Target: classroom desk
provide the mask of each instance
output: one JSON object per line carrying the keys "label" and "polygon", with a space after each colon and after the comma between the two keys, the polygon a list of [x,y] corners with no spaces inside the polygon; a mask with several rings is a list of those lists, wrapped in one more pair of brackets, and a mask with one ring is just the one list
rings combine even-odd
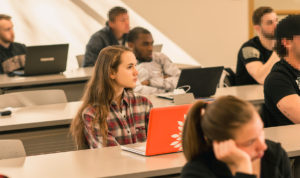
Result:
{"label": "classroom desk", "polygon": [[[132,153],[120,150],[120,147],[110,147],[91,150],[84,150],[34,156],[19,158],[0,160],[0,172],[10,177],[61,177],[70,177],[74,178],[79,177],[147,177],[180,173],[182,168],[186,161],[182,153],[175,153],[149,157],[140,156]],[[297,125],[274,127],[264,129],[266,133],[266,138],[280,142],[290,157],[299,156],[300,154],[300,137],[295,137],[300,128],[300,124]]]}
{"label": "classroom desk", "polygon": [[212,97],[216,97],[224,95],[231,95],[236,96],[240,98],[248,101],[255,105],[258,105],[264,103],[264,98],[263,85],[245,85],[243,86],[237,86],[222,88],[218,88],[215,95]]}
{"label": "classroom desk", "polygon": [[0,116],[0,132],[18,130],[32,128],[46,127],[53,126],[69,124],[74,117],[80,106],[81,102],[77,101],[78,102],[73,102],[54,104],[44,105],[32,106],[17,108],[13,109],[12,115],[8,116]]}
{"label": "classroom desk", "polygon": [[275,127],[265,128],[265,137],[276,142],[280,142],[282,145],[282,146],[286,151],[289,157],[293,157],[300,156],[300,138],[298,134],[299,134],[300,128],[300,124],[295,124],[297,125],[292,125]]}
{"label": "classroom desk", "polygon": [[[57,152],[75,150],[76,148],[70,136],[69,131],[69,126],[71,122],[78,110],[81,104],[81,101],[72,102],[55,104],[32,106],[17,108],[13,109],[12,115],[8,116],[0,116],[0,139],[22,139],[27,155],[33,155]],[[154,96],[148,96],[153,102],[153,107],[160,107],[172,105],[171,101],[157,98]]]}
{"label": "classroom desk", "polygon": [[[80,100],[75,102],[45,105],[24,107],[14,109],[11,116],[0,117],[0,139],[4,139],[17,138],[22,140],[28,155],[35,155],[40,154],[74,150],[75,146],[69,134],[69,126],[77,111],[81,104]],[[225,94],[230,94],[239,96],[242,95],[242,91],[247,91],[247,87],[232,87],[228,88],[224,88],[218,89],[216,96],[219,96]],[[162,107],[176,105],[169,100],[158,98],[152,95],[153,96],[147,96],[152,102],[154,107]],[[255,102],[260,101],[258,97],[244,94],[242,98]],[[261,89],[261,86],[249,86],[251,92],[257,93],[257,90]]]}
{"label": "classroom desk", "polygon": [[[81,97],[86,83],[90,77],[92,73],[93,67],[88,67],[86,68],[80,68],[67,71],[61,74],[46,75],[25,77],[21,77],[17,76],[13,77],[9,77],[5,74],[0,75],[0,93],[6,93],[13,92],[30,90],[47,89],[63,89],[66,93],[68,101],[78,101]],[[234,95],[249,101],[255,104],[260,104],[264,102],[263,85],[247,85],[245,86],[239,86],[223,88],[218,88],[215,95],[213,97],[224,95]]]}
{"label": "classroom desk", "polygon": [[[264,96],[263,89],[263,85],[246,85],[244,86],[236,86],[232,87],[218,88],[215,95],[214,95],[210,97],[215,98],[226,95],[232,95],[238,97],[242,99],[250,102],[255,105],[260,105],[264,103]],[[157,97],[153,95],[146,96],[146,97],[151,100],[154,105],[154,106],[159,107],[169,106],[176,105],[170,100],[158,98]]]}
{"label": "classroom desk", "polygon": [[[32,128],[46,127],[69,124],[74,117],[78,110],[82,102],[80,101],[76,101],[72,102],[44,105],[29,106],[27,107],[13,108],[12,115],[8,116],[0,116],[0,132],[25,129]],[[154,107],[162,107],[166,106],[175,105],[169,100],[161,99],[154,96],[147,96],[152,102]]]}
{"label": "classroom desk", "polygon": [[126,177],[130,178],[137,177],[146,177],[172,174],[180,172],[186,161],[182,153],[168,154],[158,156],[146,157],[123,151],[118,147],[105,148],[90,150],[84,150],[36,156],[31,156],[24,158],[19,158],[3,160],[0,160],[0,172],[12,178],[17,177],[27,178],[38,177],[48,178],[56,177],[54,178],[65,177],[79,178],[86,177]]}
{"label": "classroom desk", "polygon": [[[3,131],[23,129],[36,127],[53,126],[58,125],[69,124],[71,120],[74,116],[78,109],[81,103],[79,100],[75,102],[64,103],[45,105],[36,106],[32,106],[21,108],[16,108],[11,116],[1,117],[0,122],[0,132]],[[218,89],[216,94],[214,97],[231,94],[252,102],[263,102],[262,86],[258,85],[251,86],[246,86],[236,87],[222,88]],[[154,107],[159,107],[170,106],[175,105],[170,100],[158,98],[155,96],[151,95],[146,97],[151,100]]]}
{"label": "classroom desk", "polygon": [[75,150],[76,148],[72,139],[69,134],[69,126],[71,121],[74,117],[80,106],[81,102],[68,102],[70,103],[65,103],[45,105],[33,106],[18,108],[13,109],[11,116],[0,116],[0,139],[22,139],[27,155],[33,155],[66,151]]}
{"label": "classroom desk", "polygon": [[4,74],[0,74],[0,89],[2,94],[5,93],[13,92],[30,90],[49,89],[63,89],[67,96],[68,101],[78,101],[81,97],[86,83],[90,77],[92,73],[93,67],[89,67],[87,68],[81,68],[75,69],[58,74],[34,76],[21,77],[21,76],[10,77]]}

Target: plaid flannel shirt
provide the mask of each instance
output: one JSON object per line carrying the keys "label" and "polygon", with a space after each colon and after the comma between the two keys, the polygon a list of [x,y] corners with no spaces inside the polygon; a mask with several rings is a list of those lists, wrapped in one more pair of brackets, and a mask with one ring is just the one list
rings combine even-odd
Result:
{"label": "plaid flannel shirt", "polygon": [[[124,90],[123,96],[120,108],[113,102],[110,106],[110,112],[107,118],[108,129],[107,142],[107,146],[113,146],[129,144],[138,142],[142,142],[146,141],[146,132],[149,118],[149,114],[152,107],[152,103],[145,97],[141,96],[136,96],[131,92]],[[91,124],[95,117],[95,107],[90,106],[86,108],[83,112],[82,116],[84,124],[84,133],[90,148],[97,148],[102,147],[102,136],[101,136],[99,124],[98,124],[93,128]]]}

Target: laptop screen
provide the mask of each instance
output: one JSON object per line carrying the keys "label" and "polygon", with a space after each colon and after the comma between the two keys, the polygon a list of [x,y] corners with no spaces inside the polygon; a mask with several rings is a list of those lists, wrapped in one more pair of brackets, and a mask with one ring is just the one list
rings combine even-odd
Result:
{"label": "laptop screen", "polygon": [[220,67],[197,68],[182,69],[182,71],[176,88],[184,86],[186,85],[191,87],[190,88],[189,92],[193,93],[196,99],[197,98],[204,97],[208,97],[214,95],[221,76],[224,68],[223,66],[218,66]]}
{"label": "laptop screen", "polygon": [[27,47],[26,50],[26,59],[24,73],[26,75],[33,75],[52,74],[59,73],[65,71],[68,53],[68,49],[69,45],[67,44],[56,44],[54,45],[32,46]]}

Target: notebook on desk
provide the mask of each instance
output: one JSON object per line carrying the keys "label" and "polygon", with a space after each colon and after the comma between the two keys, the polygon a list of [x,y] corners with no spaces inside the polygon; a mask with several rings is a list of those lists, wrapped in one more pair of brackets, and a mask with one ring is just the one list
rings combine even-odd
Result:
{"label": "notebook on desk", "polygon": [[[224,68],[223,66],[217,66],[219,67],[198,68],[192,68],[182,69],[176,88],[187,87],[189,88],[188,92],[193,93],[195,98],[199,98],[208,97],[214,95],[216,91],[217,87],[218,84]],[[168,93],[158,94],[155,96],[167,99],[173,100],[173,96],[177,94],[183,94],[178,92],[172,93],[174,92],[170,92]]]}
{"label": "notebook on desk", "polygon": [[191,105],[182,105],[178,106],[172,106],[159,108],[155,108],[151,109],[148,127],[147,137],[147,141],[143,143],[130,144],[121,146],[122,150],[128,151],[142,155],[147,156],[176,152],[182,151],[181,138],[185,117]]}
{"label": "notebook on desk", "polygon": [[11,75],[31,76],[33,75],[54,74],[59,73],[65,71],[68,53],[68,44],[58,44],[54,45],[32,46],[27,47],[26,50],[26,57],[24,70],[20,70],[14,71]]}

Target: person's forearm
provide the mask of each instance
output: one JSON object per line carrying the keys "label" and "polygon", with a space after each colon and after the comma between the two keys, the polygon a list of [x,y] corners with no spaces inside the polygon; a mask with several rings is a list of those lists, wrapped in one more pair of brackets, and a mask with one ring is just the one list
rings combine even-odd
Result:
{"label": "person's forearm", "polygon": [[277,104],[277,106],[281,113],[284,115],[294,123],[296,124],[300,124],[300,96],[296,94],[292,94],[294,95],[290,95],[286,96],[280,100]]}
{"label": "person's forearm", "polygon": [[261,67],[257,74],[260,76],[261,76],[258,82],[258,83],[263,84],[264,84],[264,81],[266,77],[267,77],[271,70],[274,64],[279,61],[279,59],[277,55],[277,54],[275,55],[271,55],[271,56],[267,62]]}
{"label": "person's forearm", "polygon": [[263,84],[264,84],[265,78],[267,77],[271,70],[274,64],[279,61],[279,58],[275,52],[273,52],[273,53],[266,63],[264,64],[260,61],[254,61],[247,64],[246,63],[246,68],[248,72],[258,83]]}

